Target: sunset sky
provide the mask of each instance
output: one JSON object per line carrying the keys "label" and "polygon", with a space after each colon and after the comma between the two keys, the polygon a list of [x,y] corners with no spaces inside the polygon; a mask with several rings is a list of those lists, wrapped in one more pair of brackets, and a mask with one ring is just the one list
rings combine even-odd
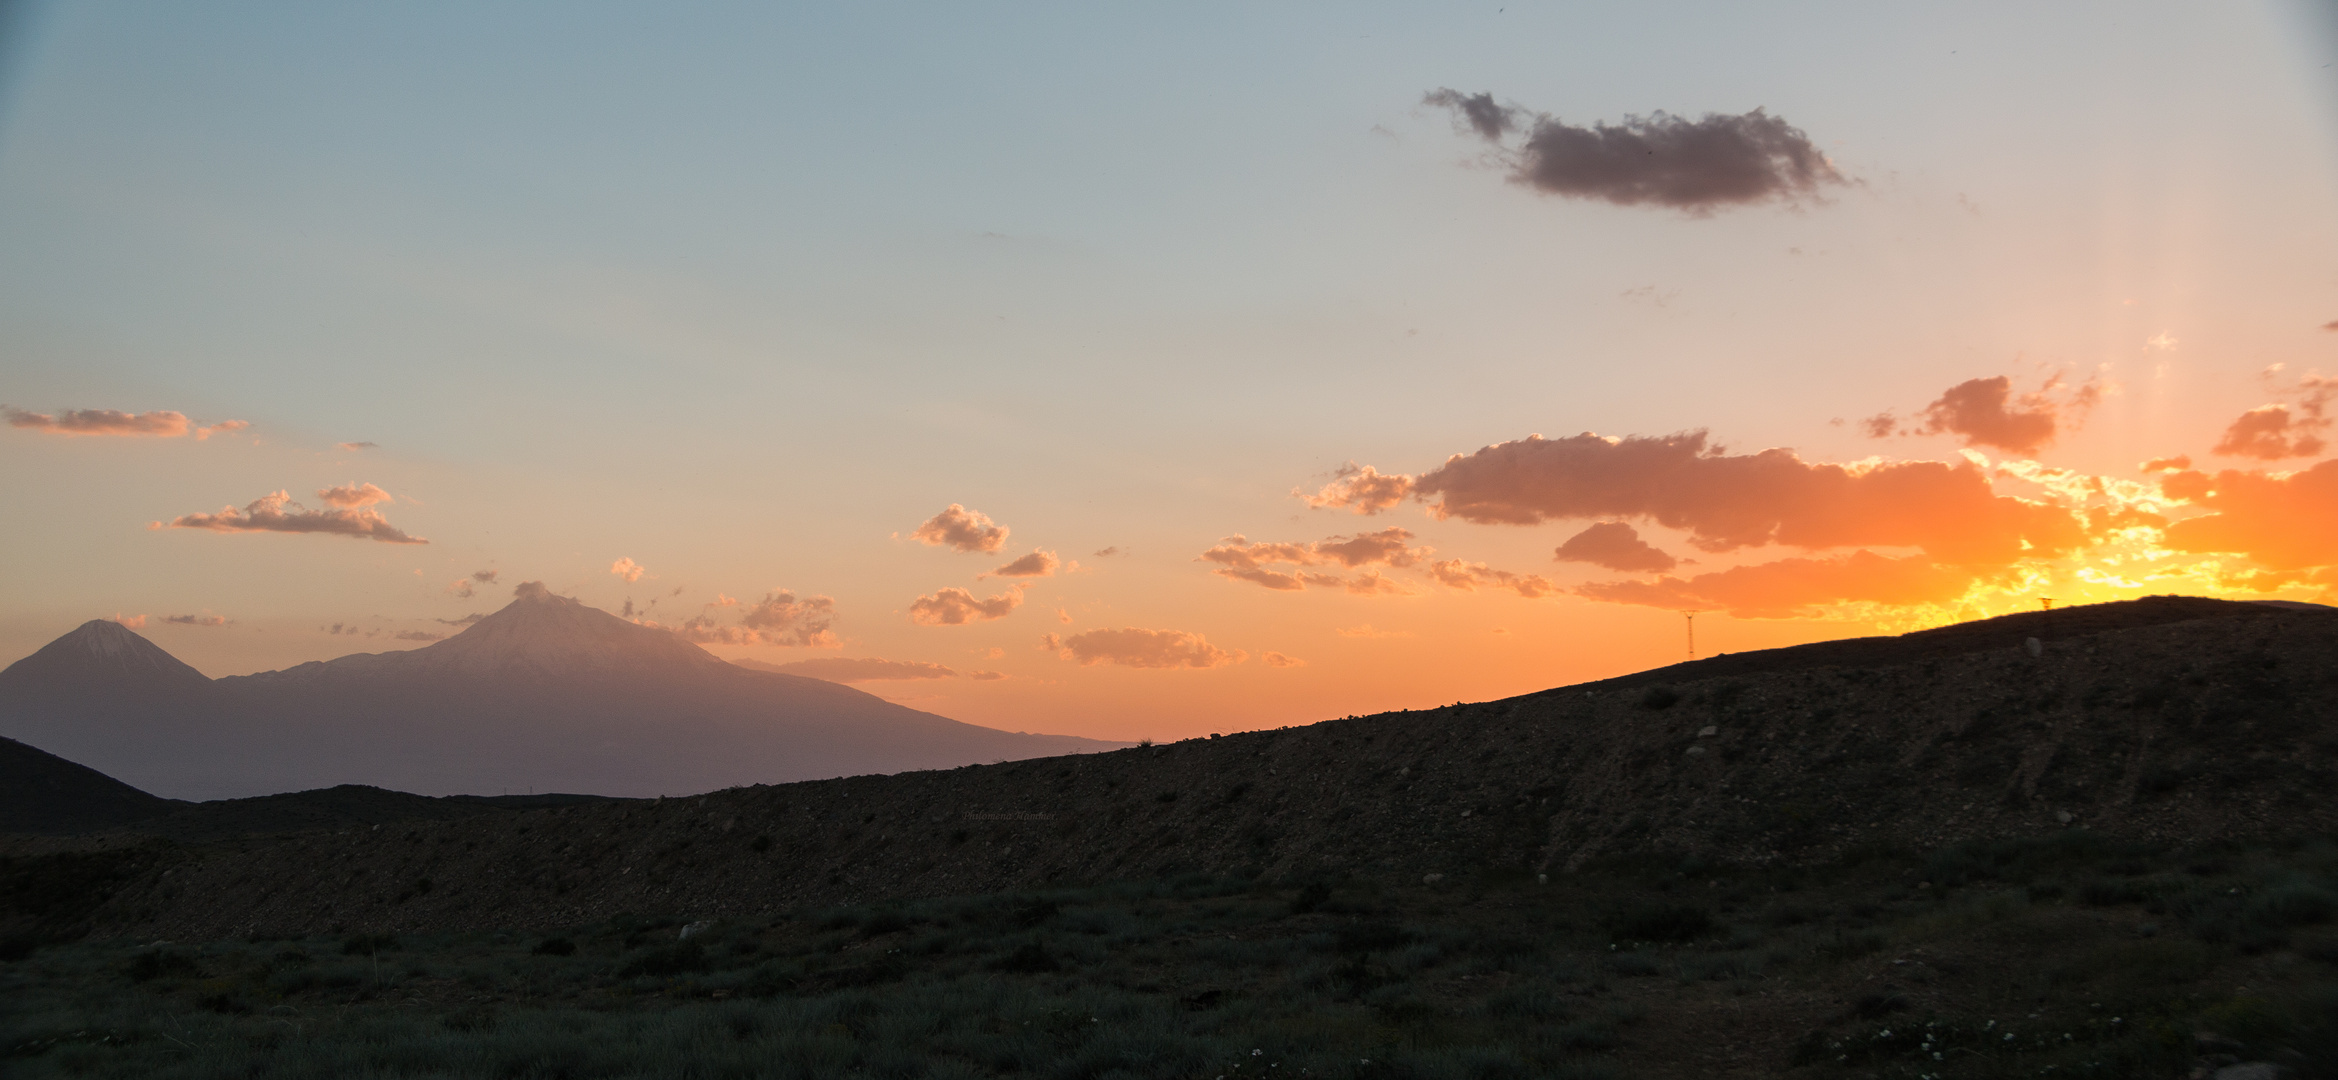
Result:
{"label": "sunset sky", "polygon": [[723,657],[790,666],[974,724],[1110,738],[1169,738],[1514,694],[1681,660],[1687,609],[1703,653],[1902,630],[2013,610],[2161,593],[2320,599],[2338,574],[2338,34],[2328,3],[1538,4],[1157,5],[33,4],[0,21],[0,643],[6,664],[90,618],[118,617],[213,677],[428,643],[530,582],[699,639]]}

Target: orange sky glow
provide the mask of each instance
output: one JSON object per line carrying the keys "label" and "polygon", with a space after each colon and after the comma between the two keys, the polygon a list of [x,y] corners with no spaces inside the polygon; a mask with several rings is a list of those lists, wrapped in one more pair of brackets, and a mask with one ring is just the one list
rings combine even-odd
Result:
{"label": "orange sky glow", "polygon": [[0,67],[0,489],[8,493],[0,649],[12,661],[90,617],[117,617],[213,677],[443,640],[532,580],[740,662],[842,681],[909,706],[1008,730],[1156,740],[1507,696],[1651,667],[1711,655],[2161,593],[2338,603],[2338,26],[2305,4],[1894,13],[1841,4],[1796,25],[1717,8],[1692,21],[1636,10],[1333,8],[1037,15],[932,11],[905,30],[869,13],[677,11],[650,29],[597,9],[556,28],[521,19],[411,37],[380,13],[118,12],[58,4]]}

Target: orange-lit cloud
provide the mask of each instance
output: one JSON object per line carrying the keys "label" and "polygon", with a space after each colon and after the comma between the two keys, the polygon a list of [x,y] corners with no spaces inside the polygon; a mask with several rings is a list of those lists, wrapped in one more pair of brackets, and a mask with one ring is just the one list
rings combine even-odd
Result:
{"label": "orange-lit cloud", "polygon": [[4,416],[12,427],[42,431],[69,436],[179,437],[188,433],[192,425],[183,413],[167,409],[135,414],[105,409],[68,410],[55,414],[36,413],[10,406],[0,408],[0,416]]}
{"label": "orange-lit cloud", "polygon": [[2177,455],[2170,457],[2149,459],[2138,466],[2139,471],[2146,473],[2177,472],[2191,469],[2193,460],[2187,455]]}
{"label": "orange-lit cloud", "polygon": [[371,441],[355,441],[337,443],[338,448],[347,451],[359,451],[378,448],[379,444]]}
{"label": "orange-lit cloud", "polygon": [[1641,517],[1691,534],[1691,544],[1710,553],[1774,544],[1810,549],[1871,546],[1917,547],[1945,562],[2002,564],[2018,557],[2071,552],[2085,541],[2078,519],[2062,507],[1994,494],[1988,474],[1974,462],[1907,461],[1849,466],[1806,462],[1784,448],[1737,456],[1708,445],[1704,431],[1667,436],[1611,438],[1588,434],[1553,440],[1534,436],[1452,457],[1414,482],[1415,498],[1433,498],[1432,515],[1477,523],[1530,525],[1553,519]]}
{"label": "orange-lit cloud", "polygon": [[1043,577],[1053,575],[1060,563],[1056,552],[1040,549],[994,569],[984,576],[1011,577]]}
{"label": "orange-lit cloud", "polygon": [[759,634],[763,643],[794,647],[821,648],[838,648],[842,644],[832,630],[836,603],[829,596],[819,595],[799,599],[789,590],[774,590],[740,616],[742,626]]}
{"label": "orange-lit cloud", "polygon": [[1086,665],[1106,664],[1149,669],[1207,669],[1239,663],[1248,655],[1238,650],[1230,652],[1207,642],[1202,635],[1183,631],[1130,628],[1091,630],[1060,639],[1048,634],[1047,640],[1062,658]]}
{"label": "orange-lit cloud", "polygon": [[611,564],[609,572],[629,583],[638,582],[645,574],[647,569],[629,557],[620,557]]}
{"label": "orange-lit cloud", "polygon": [[394,501],[391,495],[372,483],[352,483],[344,485],[319,489],[317,495],[323,502],[336,507],[353,508]]}
{"label": "orange-lit cloud", "polygon": [[224,627],[229,621],[224,616],[210,615],[184,614],[163,617],[163,623],[203,627]]}
{"label": "orange-lit cloud", "polygon": [[984,671],[965,672],[937,663],[866,658],[826,657],[776,664],[747,661],[734,661],[757,669],[815,678],[838,683],[956,679],[990,680],[1004,677],[1001,673]]}
{"label": "orange-lit cloud", "polygon": [[426,643],[442,640],[448,635],[434,632],[415,630],[402,630],[393,635],[396,640],[420,642]]}
{"label": "orange-lit cloud", "polygon": [[960,504],[953,503],[913,531],[912,537],[928,545],[949,547],[960,552],[995,553],[1003,548],[1010,531],[1007,527],[995,524],[990,518],[980,512],[968,510]]}
{"label": "orange-lit cloud", "polygon": [[1426,569],[1432,578],[1445,586],[1466,591],[1474,591],[1480,587],[1509,588],[1530,600],[1556,594],[1560,591],[1558,586],[1540,575],[1524,575],[1489,567],[1486,563],[1449,560],[1430,564]]}
{"label": "orange-lit cloud", "polygon": [[1585,529],[1556,548],[1554,556],[1557,561],[1586,563],[1621,572],[1661,572],[1673,569],[1678,563],[1676,558],[1646,543],[1631,525],[1620,522],[1599,522]]}
{"label": "orange-lit cloud", "polygon": [[1196,560],[1216,564],[1212,573],[1282,591],[1302,591],[1309,585],[1343,588],[1358,594],[1405,593],[1404,587],[1372,570],[1352,576],[1300,569],[1276,571],[1275,566],[1305,567],[1328,566],[1352,569],[1382,566],[1401,568],[1417,565],[1433,553],[1431,548],[1409,546],[1414,534],[1397,526],[1374,532],[1332,537],[1310,543],[1252,542],[1236,534],[1198,556]]}
{"label": "orange-lit cloud", "polygon": [[447,586],[446,592],[458,598],[470,598],[475,595],[476,586],[495,583],[500,572],[492,569],[485,569],[473,572],[469,577],[456,579]]}
{"label": "orange-lit cloud", "polygon": [[[1578,127],[1517,107],[1496,104],[1490,94],[1469,95],[1443,88],[1425,94],[1422,103],[1455,111],[1457,127],[1496,145],[1512,167],[1511,180],[1546,194],[1603,201],[1624,206],[1655,205],[1703,215],[1724,207],[1775,200],[1791,202],[1816,195],[1821,186],[1848,182],[1803,131],[1759,109],[1741,115],[1708,114],[1695,121],[1660,111],[1645,116],[1629,115],[1621,123]],[[1513,152],[1504,141],[1514,131],[1525,131],[1524,143]]]}
{"label": "orange-lit cloud", "polygon": [[11,426],[70,436],[120,436],[173,438],[192,434],[199,442],[215,434],[235,432],[251,428],[249,421],[229,420],[206,426],[194,426],[185,414],[171,410],[158,410],[137,414],[101,409],[69,410],[54,414],[37,413],[13,407],[0,406],[0,413]]}
{"label": "orange-lit cloud", "polygon": [[[166,522],[151,523],[149,528],[197,529],[220,532],[271,532],[337,535],[400,544],[426,544],[427,540],[407,534],[388,523],[381,513],[367,504],[310,511],[291,499],[287,491],[281,490],[254,501],[241,510],[229,506],[214,514],[187,514]],[[321,489],[318,496],[331,499],[330,493],[345,489]],[[379,492],[370,483],[364,487]]]}
{"label": "orange-lit cloud", "polygon": [[744,646],[766,644],[767,640],[765,635],[756,630],[742,626],[719,624],[708,616],[699,615],[674,626],[667,626],[646,618],[635,618],[638,624],[672,632],[690,642],[703,645],[711,644]]}
{"label": "orange-lit cloud", "polygon": [[1412,478],[1404,475],[1382,475],[1371,466],[1349,461],[1335,474],[1335,478],[1310,496],[1294,488],[1293,494],[1315,508],[1346,508],[1359,515],[1370,515],[1395,506],[1412,493]]}
{"label": "orange-lit cloud", "polygon": [[[2332,423],[2326,414],[2331,398],[2338,393],[2338,379],[2309,375],[2283,393],[2296,399],[2295,410],[2285,404],[2269,404],[2246,412],[2232,422],[2212,451],[2219,455],[2269,460],[2319,455],[2328,446],[2322,435]],[[2269,380],[2281,371],[2278,364],[2265,373]]]}
{"label": "orange-lit cloud", "polygon": [[112,620],[125,627],[131,629],[142,629],[147,625],[148,616],[144,614],[132,615],[117,614]]}
{"label": "orange-lit cloud", "polygon": [[2290,474],[2229,470],[2211,475],[2194,470],[2165,477],[2160,485],[2166,494],[2209,513],[2174,522],[2164,530],[2164,545],[2182,552],[2242,554],[2277,571],[2338,565],[2338,460],[2330,460]]}
{"label": "orange-lit cloud", "polygon": [[1787,618],[1817,615],[1827,605],[1861,602],[1897,606],[1946,603],[1961,597],[1984,572],[1946,567],[1920,556],[1893,559],[1862,550],[1847,555],[1827,558],[1792,558],[1701,574],[1685,579],[1666,576],[1654,582],[1628,581],[1584,584],[1576,591],[1589,599],[1681,610],[1724,610],[1740,618]]}
{"label": "orange-lit cloud", "polygon": [[1335,628],[1334,632],[1340,636],[1357,639],[1380,639],[1407,638],[1416,636],[1409,631],[1387,630],[1378,629],[1371,624],[1367,623],[1352,627]]}
{"label": "orange-lit cloud", "polygon": [[1024,596],[1017,588],[979,601],[968,590],[956,587],[945,587],[931,595],[921,596],[910,604],[909,614],[913,622],[930,626],[957,625],[1003,618],[1021,605]]}
{"label": "orange-lit cloud", "polygon": [[1263,663],[1270,667],[1277,668],[1291,668],[1305,666],[1307,662],[1302,659],[1294,658],[1278,652],[1269,651],[1262,654],[1261,659]]}

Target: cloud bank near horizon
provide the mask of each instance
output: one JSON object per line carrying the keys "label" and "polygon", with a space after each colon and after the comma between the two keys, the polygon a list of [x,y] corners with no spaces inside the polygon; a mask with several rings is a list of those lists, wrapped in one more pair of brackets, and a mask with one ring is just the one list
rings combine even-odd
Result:
{"label": "cloud bank near horizon", "polygon": [[[1956,461],[1872,459],[1846,464],[1807,460],[1787,448],[1734,454],[1697,430],[1666,436],[1531,436],[1456,454],[1421,474],[1387,473],[1351,460],[1314,492],[1294,491],[1308,506],[1373,516],[1414,500],[1435,520],[1514,527],[1589,520],[1553,552],[1555,560],[1657,577],[1560,586],[1543,577],[1459,559],[1422,563],[1419,572],[1452,589],[1508,588],[1530,598],[1569,593],[1593,600],[1766,618],[1813,617],[1836,611],[1958,607],[1990,591],[2017,593],[2058,572],[2102,582],[2174,581],[2185,587],[2266,592],[2286,586],[2338,587],[2338,474],[2338,461],[2291,473],[2195,470],[2188,454],[2155,458],[2139,466],[2140,481],[2089,475],[2013,457],[1996,463],[1969,449]],[[1968,380],[1941,394],[1908,426],[1885,414],[1868,423],[1868,434],[1950,434],[1971,446],[2034,452],[2071,427],[2111,389],[2099,380],[2068,388],[2057,377],[2023,395],[2003,376]],[[2289,401],[2249,411],[2228,429],[2216,452],[2267,461],[2319,453],[2337,381],[2309,374],[2275,391]],[[1220,573],[1287,589],[1305,577],[1267,566],[1271,559],[1304,560],[1308,546],[1237,544],[1211,550]],[[1743,557],[1783,546],[1800,553],[1674,577],[1681,560],[1643,539],[1636,524],[1668,530],[1702,554]],[[2235,555],[2256,568],[2218,561]]]}
{"label": "cloud bank near horizon", "polygon": [[1208,642],[1201,634],[1176,630],[1125,627],[1087,631],[1062,638],[1050,633],[1043,638],[1043,646],[1066,660],[1074,661],[1083,666],[1110,665],[1149,669],[1190,669],[1205,670],[1244,662],[1248,655],[1240,650],[1228,651]]}

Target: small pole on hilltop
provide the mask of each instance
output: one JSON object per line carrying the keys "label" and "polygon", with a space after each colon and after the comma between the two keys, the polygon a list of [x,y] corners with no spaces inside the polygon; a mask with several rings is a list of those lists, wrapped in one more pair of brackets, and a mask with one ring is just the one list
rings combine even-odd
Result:
{"label": "small pole on hilltop", "polygon": [[1693,620],[1698,611],[1684,611],[1686,621],[1687,639],[1687,649],[1688,659],[1692,661],[1696,658],[1694,638]]}
{"label": "small pole on hilltop", "polygon": [[2042,610],[2051,611],[2055,602],[2055,598],[2049,597],[2041,597]]}

